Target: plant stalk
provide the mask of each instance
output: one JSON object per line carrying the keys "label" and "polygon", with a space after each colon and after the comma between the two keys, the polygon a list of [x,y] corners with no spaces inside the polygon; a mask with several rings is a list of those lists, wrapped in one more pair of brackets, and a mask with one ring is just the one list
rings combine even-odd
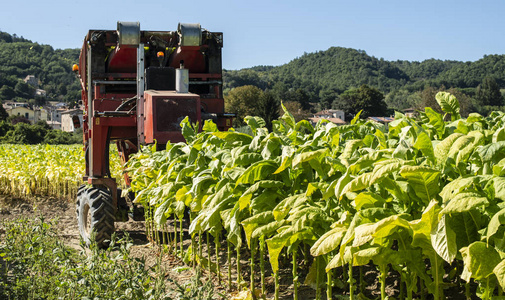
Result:
{"label": "plant stalk", "polygon": [[265,242],[264,237],[263,235],[260,239],[260,259],[261,279],[261,291],[264,296],[266,292],[265,279],[265,268],[264,264],[265,248]]}
{"label": "plant stalk", "polygon": [[332,270],[330,270],[326,272],[327,278],[327,286],[326,291],[327,299],[332,299]]}
{"label": "plant stalk", "polygon": [[254,262],[256,243],[255,244],[255,239],[251,239],[250,244],[250,250],[251,254],[250,261],[250,287],[252,298],[254,300],[256,299],[254,289],[255,291],[255,283],[254,278],[255,274],[254,270],[255,262]]}
{"label": "plant stalk", "polygon": [[292,259],[292,265],[293,283],[293,287],[294,291],[293,294],[293,298],[294,300],[298,300],[298,285],[297,266],[297,246],[295,245],[293,246]]}
{"label": "plant stalk", "polygon": [[220,258],[219,253],[220,247],[220,243],[219,236],[220,238],[220,233],[219,231],[216,235],[215,242],[216,264],[216,270],[218,277],[218,284],[221,285],[221,281],[220,264]]}
{"label": "plant stalk", "polygon": [[229,240],[227,240],[227,255],[228,273],[228,290],[231,291],[232,287],[231,269],[231,244]]}
{"label": "plant stalk", "polygon": [[236,247],[237,267],[237,288],[240,292],[241,288],[241,280],[242,282],[241,273],[241,267],[240,258],[241,260],[240,247],[238,246]]}

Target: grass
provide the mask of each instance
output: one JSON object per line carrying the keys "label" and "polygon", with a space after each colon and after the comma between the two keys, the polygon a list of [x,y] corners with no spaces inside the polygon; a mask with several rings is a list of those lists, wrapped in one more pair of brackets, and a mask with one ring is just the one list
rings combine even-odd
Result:
{"label": "grass", "polygon": [[[56,220],[46,221],[42,218],[32,219],[23,218],[18,220],[0,222],[0,299],[167,299],[171,299],[166,292],[166,282],[165,273],[161,267],[161,259],[153,268],[148,268],[144,259],[140,258],[132,258],[129,251],[133,244],[126,233],[124,238],[118,240],[114,237],[109,248],[105,250],[101,250],[94,246],[87,250],[83,247],[81,251],[72,249],[64,245],[60,240],[56,232]],[[205,291],[201,291],[202,285],[198,275],[191,283],[184,285],[177,284],[178,288],[174,292],[178,295],[178,299],[212,299],[213,286],[206,286]],[[199,296],[194,294],[196,286],[200,287]]]}

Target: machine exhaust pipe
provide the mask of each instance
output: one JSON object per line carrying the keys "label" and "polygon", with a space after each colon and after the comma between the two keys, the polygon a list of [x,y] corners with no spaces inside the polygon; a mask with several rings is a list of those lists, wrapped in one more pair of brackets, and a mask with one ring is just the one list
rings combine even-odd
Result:
{"label": "machine exhaust pipe", "polygon": [[180,68],[176,69],[176,84],[175,88],[177,93],[188,93],[189,89],[189,70],[184,68],[184,61],[181,60],[180,64]]}

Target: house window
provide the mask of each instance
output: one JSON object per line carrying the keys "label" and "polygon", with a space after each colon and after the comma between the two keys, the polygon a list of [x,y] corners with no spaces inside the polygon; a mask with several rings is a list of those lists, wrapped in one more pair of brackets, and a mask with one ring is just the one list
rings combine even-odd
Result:
{"label": "house window", "polygon": [[29,119],[29,113],[25,113],[25,118],[28,119]]}

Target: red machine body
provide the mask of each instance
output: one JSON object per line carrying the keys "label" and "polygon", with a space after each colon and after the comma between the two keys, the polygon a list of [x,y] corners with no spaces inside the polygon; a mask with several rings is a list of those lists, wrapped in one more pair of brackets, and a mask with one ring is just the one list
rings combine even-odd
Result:
{"label": "red machine body", "polygon": [[[119,22],[117,30],[90,30],[85,38],[80,57],[79,74],[85,111],[83,129],[86,160],[86,173],[83,179],[89,184],[106,187],[111,193],[114,206],[118,206],[117,183],[111,176],[109,169],[109,144],[115,141],[123,163],[143,145],[157,142],[159,149],[163,149],[166,143],[184,141],[180,129],[179,122],[187,116],[191,122],[202,124],[205,119],[212,119],[222,131],[231,127],[233,115],[224,113],[224,102],[222,94],[222,70],[221,61],[222,33],[208,31],[201,28],[199,24],[179,24],[177,31],[141,31],[139,23]],[[189,92],[175,91],[177,70],[181,65],[187,70],[188,75],[186,79],[189,86]],[[124,179],[129,183],[127,174]]]}
{"label": "red machine body", "polygon": [[185,117],[189,117],[189,120],[201,120],[201,116],[200,103],[200,99],[199,95],[191,93],[178,93],[174,91],[161,91],[149,90],[144,93],[145,101],[145,125],[144,130],[146,143],[150,144],[156,141],[161,144],[165,144],[169,141],[175,142],[184,141],[181,131],[180,123]]}

